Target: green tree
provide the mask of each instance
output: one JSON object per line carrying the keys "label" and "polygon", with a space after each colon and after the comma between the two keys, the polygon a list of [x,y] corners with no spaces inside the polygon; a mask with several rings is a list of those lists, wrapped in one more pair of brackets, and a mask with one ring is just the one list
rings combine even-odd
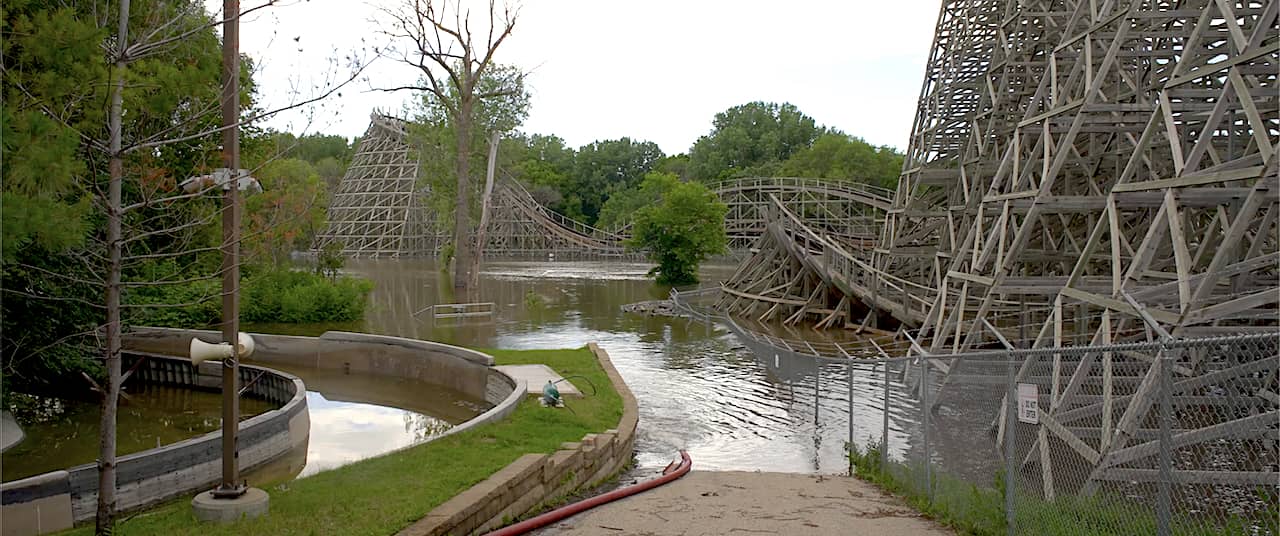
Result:
{"label": "green tree", "polygon": [[664,194],[680,182],[679,177],[674,174],[654,171],[646,174],[643,181],[636,187],[615,192],[607,199],[602,208],[596,225],[603,229],[616,229],[632,222],[635,214],[642,208],[659,202]]}
{"label": "green tree", "polygon": [[535,199],[544,206],[561,213],[565,212],[563,203],[569,188],[569,181],[574,169],[575,151],[565,145],[563,140],[557,136],[535,134],[531,136],[519,136],[512,141],[518,142],[509,150],[504,146],[503,151],[513,157],[511,167],[514,176],[525,184]]}
{"label": "green tree", "polygon": [[[24,335],[0,339],[6,383],[16,377],[31,380],[30,371],[60,374],[44,379],[65,391],[84,391],[73,369],[97,373],[89,380],[101,395],[98,478],[97,533],[111,532],[115,513],[115,418],[121,378],[121,334],[127,326],[161,304],[148,300],[158,287],[210,280],[218,264],[217,201],[203,198],[206,192],[181,193],[176,185],[186,177],[204,174],[221,164],[219,143],[222,61],[215,21],[196,0],[140,0],[108,3],[11,0],[0,6],[0,41],[3,97],[4,257],[0,269],[4,333]],[[250,61],[241,57],[239,102],[246,121],[269,114],[253,107]],[[215,292],[191,298],[208,301]],[[62,229],[41,229],[53,222]],[[8,367],[29,367],[14,374]]]}
{"label": "green tree", "polygon": [[310,134],[298,138],[296,148],[285,154],[315,164],[326,158],[332,158],[344,164],[350,161],[354,148],[345,137],[336,135]]}
{"label": "green tree", "polygon": [[649,272],[662,284],[678,285],[696,283],[698,268],[709,256],[726,253],[727,239],[724,224],[727,206],[702,184],[694,182],[679,182],[671,174],[649,174],[640,189],[659,193],[660,201],[645,206],[636,211],[629,247],[647,251],[648,257],[659,264]]}
{"label": "green tree", "polygon": [[750,174],[770,175],[769,169],[757,169],[782,162],[798,151],[810,146],[821,132],[814,120],[789,103],[778,104],[757,101],[733,107],[715,116],[712,131],[695,142],[689,153],[688,171],[693,180],[710,181]]}
{"label": "green tree", "polygon": [[336,191],[339,182],[344,174],[349,161],[341,161],[333,157],[325,157],[314,163],[315,169],[320,177],[324,182],[328,191],[332,192]]}
{"label": "green tree", "polygon": [[659,160],[654,169],[660,172],[673,174],[677,176],[682,180],[690,180],[689,171],[689,163],[690,159],[688,155],[683,153],[676,155],[668,155]]}
{"label": "green tree", "polygon": [[645,176],[664,155],[659,147],[653,142],[633,140],[625,137],[620,139],[596,141],[580,148],[577,152],[572,175],[565,195],[566,215],[580,219],[589,224],[595,224],[605,201],[615,192],[631,188],[639,184]]}
{"label": "green tree", "polygon": [[[473,178],[458,180],[458,132],[456,118],[450,110],[459,108],[456,91],[448,80],[441,80],[436,84],[446,88],[443,101],[433,92],[423,92],[416,119],[410,129],[414,144],[419,151],[423,178],[432,194],[429,201],[437,215],[437,225],[447,228],[454,225],[460,212],[458,202],[465,199],[464,214],[469,222],[478,219],[481,209],[479,202],[483,181]],[[490,97],[474,105],[468,135],[468,169],[485,170],[490,139],[493,133],[508,134],[516,130],[528,115],[530,95],[524,86],[522,73],[516,67],[494,64],[487,69],[475,88]],[[461,254],[455,244],[452,249],[460,261],[478,256],[478,251]],[[500,149],[499,155],[505,163],[513,156]],[[521,144],[508,142],[500,145],[509,149],[519,148]],[[458,194],[460,186],[467,189],[463,196]],[[468,224],[468,237],[472,230]]]}
{"label": "green tree", "polygon": [[782,175],[805,177],[840,179],[871,184],[891,188],[895,187],[903,164],[903,155],[890,146],[875,147],[858,138],[835,132],[828,132],[817,139],[812,146],[797,152],[780,167]]}
{"label": "green tree", "polygon": [[523,72],[516,68],[496,69],[493,54],[511,34],[518,18],[518,11],[505,6],[500,13],[495,3],[489,3],[487,31],[481,30],[480,41],[473,39],[470,11],[460,5],[428,0],[405,0],[398,10],[385,9],[387,35],[406,42],[403,48],[393,46],[386,52],[390,58],[418,69],[422,76],[419,85],[387,89],[391,91],[405,89],[419,91],[426,97],[427,113],[447,118],[453,144],[455,191],[453,238],[458,261],[453,274],[454,288],[466,290],[472,283],[473,258],[479,257],[479,245],[473,240],[471,220],[473,180],[471,174],[473,151],[476,133],[499,131],[507,112],[522,121],[527,109],[513,110],[499,102],[505,98],[528,98],[523,91]]}
{"label": "green tree", "polygon": [[292,251],[306,249],[312,242],[316,233],[324,224],[328,196],[325,185],[315,168],[305,160],[294,158],[273,160],[255,173],[265,191],[245,198],[245,227],[242,247],[247,258],[259,262],[267,262],[277,267],[287,262]]}

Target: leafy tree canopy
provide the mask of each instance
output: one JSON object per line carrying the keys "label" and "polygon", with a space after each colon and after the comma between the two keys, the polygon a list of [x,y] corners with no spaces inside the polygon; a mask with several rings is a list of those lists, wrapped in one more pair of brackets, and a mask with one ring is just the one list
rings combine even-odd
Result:
{"label": "leafy tree canopy", "polygon": [[524,182],[528,187],[530,192],[538,202],[555,211],[564,212],[563,202],[574,169],[575,151],[565,145],[563,140],[557,136],[535,134],[530,136],[520,135],[513,138],[509,148],[504,145],[500,158],[509,155],[514,176]]}
{"label": "leafy tree canopy", "polygon": [[[24,334],[1,340],[3,375],[28,387],[74,369],[93,371],[101,368],[87,355],[96,349],[96,341],[76,334],[92,334],[102,320],[105,217],[92,200],[106,190],[109,94],[113,73],[108,51],[114,46],[114,19],[102,3],[13,0],[0,4],[0,64],[4,65],[0,127],[2,189],[2,242],[3,332]],[[216,128],[221,97],[221,55],[219,39],[202,2],[191,0],[135,0],[128,25],[140,34],[166,20],[165,32],[184,37],[157,47],[136,49],[126,69],[115,71],[124,80],[122,131],[124,185],[123,204],[136,206],[124,216],[125,233],[136,237],[125,246],[124,280],[135,281],[189,277],[217,267],[203,261],[218,254],[183,254],[178,251],[216,246],[217,213],[213,202],[147,203],[172,194],[178,181],[220,165],[217,136],[192,135]],[[253,107],[251,65],[242,57],[242,105]],[[151,260],[171,254],[170,270]],[[126,310],[126,323],[138,309]],[[162,228],[171,232],[143,233]]]}
{"label": "leafy tree canopy", "polygon": [[791,176],[842,179],[893,188],[901,171],[904,156],[889,146],[875,147],[858,138],[835,132],[828,132],[819,137],[811,147],[800,150],[780,166],[781,175]]}
{"label": "leafy tree canopy", "polygon": [[702,184],[695,182],[681,182],[672,174],[652,173],[647,175],[640,190],[658,194],[659,202],[645,205],[636,211],[629,247],[646,250],[650,259],[658,264],[650,272],[659,283],[676,285],[696,283],[698,266],[710,256],[725,253],[727,240],[724,224],[727,206]]}
{"label": "leafy tree canopy", "polygon": [[632,222],[633,215],[637,213],[643,207],[657,203],[662,199],[662,195],[672,188],[679,182],[679,178],[674,174],[654,171],[646,174],[644,179],[637,187],[613,192],[604,204],[601,210],[597,226],[604,229],[616,229]]}
{"label": "leafy tree canopy", "polygon": [[279,266],[287,261],[291,252],[308,248],[319,229],[324,225],[327,202],[327,191],[315,167],[305,160],[294,158],[273,160],[254,174],[262,183],[263,192],[245,198],[245,237],[242,245],[249,260]]}
{"label": "leafy tree canopy", "polygon": [[711,181],[751,173],[752,168],[767,164],[785,161],[794,153],[810,146],[822,132],[814,120],[789,103],[778,104],[757,101],[733,107],[715,116],[711,133],[698,139],[689,152],[688,172],[694,180]]}
{"label": "leafy tree canopy", "polygon": [[587,224],[594,224],[605,201],[613,192],[624,190],[636,186],[664,155],[659,147],[653,142],[635,140],[625,137],[620,139],[597,141],[580,148],[577,153],[569,185],[570,195],[566,196],[567,215],[584,220]]}
{"label": "leafy tree canopy", "polygon": [[313,133],[304,135],[300,137],[290,133],[280,132],[270,132],[268,135],[274,144],[273,154],[285,155],[315,164],[330,157],[341,164],[346,164],[354,153],[355,145],[342,136]]}

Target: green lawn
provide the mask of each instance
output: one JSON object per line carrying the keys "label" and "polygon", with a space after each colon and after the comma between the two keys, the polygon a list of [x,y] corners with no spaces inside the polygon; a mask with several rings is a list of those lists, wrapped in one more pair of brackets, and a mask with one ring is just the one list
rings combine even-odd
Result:
{"label": "green lawn", "polygon": [[[499,364],[546,364],[565,377],[584,376],[599,390],[596,396],[590,396],[591,387],[580,378],[570,379],[587,397],[566,401],[573,411],[544,409],[534,399],[526,399],[508,419],[454,435],[404,451],[362,461],[302,479],[264,486],[271,496],[269,516],[226,525],[200,524],[190,511],[190,495],[128,519],[117,526],[118,534],[197,534],[203,536],[256,534],[389,535],[423,517],[432,509],[527,453],[552,453],[564,442],[581,440],[582,436],[616,427],[622,413],[622,400],[591,352],[585,348],[573,350],[484,350],[494,356]],[[91,534],[92,523],[67,532],[67,534]]]}

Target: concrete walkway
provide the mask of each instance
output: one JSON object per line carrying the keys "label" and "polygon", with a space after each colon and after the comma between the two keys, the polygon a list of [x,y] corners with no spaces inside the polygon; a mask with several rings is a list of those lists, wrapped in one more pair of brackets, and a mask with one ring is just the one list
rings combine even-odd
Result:
{"label": "concrete walkway", "polygon": [[551,536],[610,535],[681,536],[720,535],[829,535],[872,534],[880,536],[915,535],[951,535],[955,533],[925,518],[898,499],[861,480],[842,476],[747,472],[702,472],[695,469],[690,474],[670,484],[590,510],[544,529],[539,534]]}

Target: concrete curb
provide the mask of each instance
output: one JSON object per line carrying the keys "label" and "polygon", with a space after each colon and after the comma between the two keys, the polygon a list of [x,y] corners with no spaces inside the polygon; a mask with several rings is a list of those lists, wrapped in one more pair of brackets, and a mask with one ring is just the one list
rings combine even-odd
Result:
{"label": "concrete curb", "polygon": [[615,475],[631,461],[638,418],[638,405],[634,396],[614,367],[607,353],[594,342],[587,344],[623,401],[623,412],[617,428],[602,433],[585,435],[580,442],[565,443],[553,454],[526,454],[484,480],[435,508],[420,520],[400,531],[397,536],[442,536],[448,534],[471,534],[482,533],[499,527],[542,504],[577,490],[589,488]]}

